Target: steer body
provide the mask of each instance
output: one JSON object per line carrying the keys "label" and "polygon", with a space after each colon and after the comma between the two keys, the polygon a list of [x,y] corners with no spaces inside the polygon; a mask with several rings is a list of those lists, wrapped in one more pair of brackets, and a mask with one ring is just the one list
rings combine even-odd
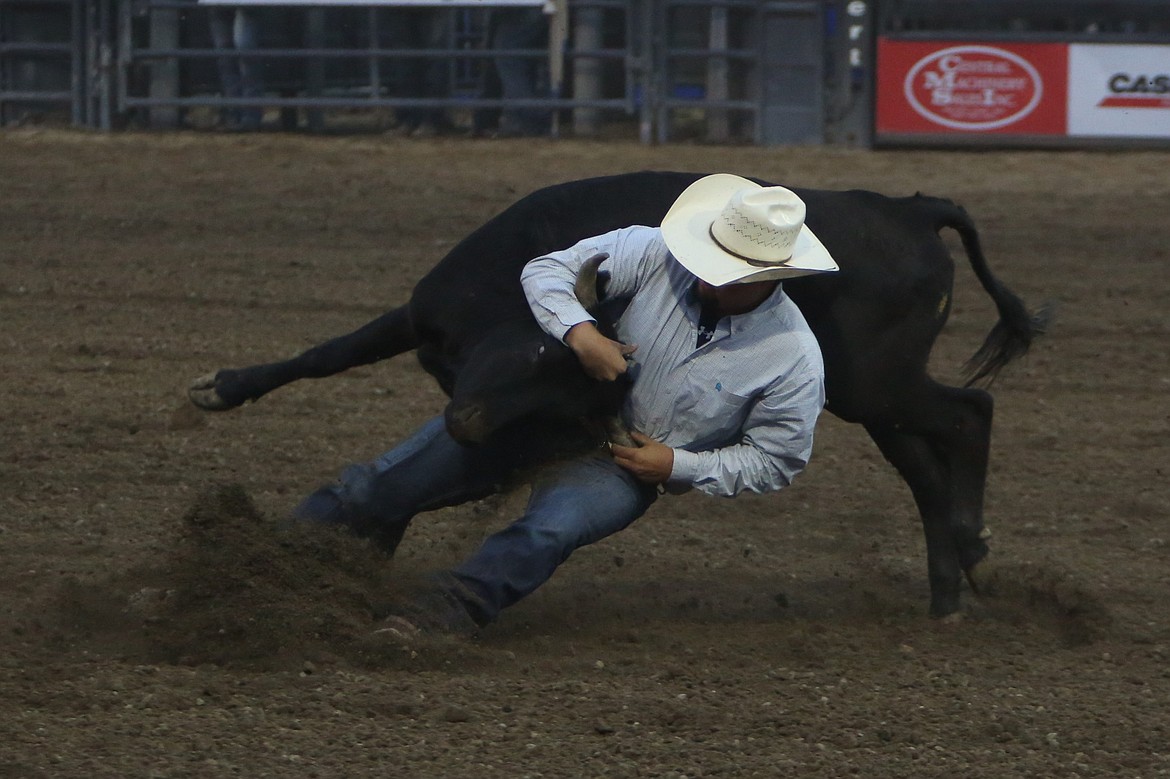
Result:
{"label": "steer body", "polygon": [[[921,196],[892,198],[866,191],[793,190],[808,204],[806,222],[841,266],[838,273],[786,280],[783,287],[799,306],[820,343],[826,370],[827,409],[847,421],[861,424],[911,488],[922,519],[927,545],[932,615],[945,616],[959,610],[961,581],[988,554],[982,511],[992,417],[992,398],[984,389],[940,385],[926,374],[931,348],[949,313],[955,265],[938,232],[947,226],[959,232],[973,270],[995,302],[1001,318],[974,359],[974,380],[989,377],[1025,349],[1042,325],[988,269],[972,222],[963,210],[949,201]],[[408,303],[351,332],[284,362],[220,371],[193,384],[190,398],[203,409],[230,409],[296,379],[325,376],[412,350],[452,400],[445,413],[449,430],[460,441],[475,442],[519,418],[572,417],[611,411],[621,399],[614,390],[587,379],[568,348],[538,329],[519,284],[520,269],[531,259],[607,231],[634,224],[657,225],[678,195],[703,174],[644,172],[570,182],[540,190],[520,200],[467,236],[418,282]]]}

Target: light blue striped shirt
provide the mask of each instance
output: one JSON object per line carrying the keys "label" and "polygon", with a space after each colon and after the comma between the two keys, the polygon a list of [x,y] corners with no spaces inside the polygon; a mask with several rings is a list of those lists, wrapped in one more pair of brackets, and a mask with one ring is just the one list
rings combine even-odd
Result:
{"label": "light blue striped shirt", "polygon": [[819,345],[798,308],[780,287],[753,312],[721,318],[710,342],[696,349],[700,305],[693,292],[696,279],[669,254],[658,228],[634,226],[581,241],[573,247],[532,260],[522,271],[522,281],[530,306],[543,329],[561,340],[573,325],[593,319],[574,297],[573,283],[584,260],[602,251],[610,255],[601,268],[611,274],[606,296],[632,296],[632,301],[616,327],[621,341],[638,345],[630,371],[633,382],[622,415],[627,426],[675,449],[669,488],[690,486],[713,495],[734,495],[744,491],[764,492],[782,489],[809,462],[815,423],[824,404],[824,369]]}

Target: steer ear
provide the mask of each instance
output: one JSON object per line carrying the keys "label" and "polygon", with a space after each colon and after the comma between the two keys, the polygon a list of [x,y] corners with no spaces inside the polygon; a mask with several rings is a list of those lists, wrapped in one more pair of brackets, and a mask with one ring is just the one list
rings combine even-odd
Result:
{"label": "steer ear", "polygon": [[583,307],[588,311],[595,309],[599,302],[598,287],[598,269],[601,263],[608,258],[609,254],[603,252],[594,255],[587,259],[580,269],[576,280],[574,289],[576,297]]}

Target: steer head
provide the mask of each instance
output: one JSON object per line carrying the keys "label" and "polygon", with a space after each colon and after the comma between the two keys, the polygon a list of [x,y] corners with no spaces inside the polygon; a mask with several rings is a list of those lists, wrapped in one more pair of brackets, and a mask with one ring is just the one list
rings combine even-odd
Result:
{"label": "steer head", "polygon": [[[621,405],[629,382],[624,377],[614,382],[599,382],[588,377],[569,348],[542,330],[532,318],[503,323],[493,328],[467,352],[457,372],[451,399],[445,411],[446,427],[454,439],[465,444],[480,444],[491,434],[512,423],[525,418],[577,421],[614,416]],[[604,285],[604,273],[600,278],[596,268],[605,258],[601,256],[589,260],[577,281],[577,296],[598,320],[599,328],[610,335],[626,301],[607,301],[599,303],[598,287]]]}

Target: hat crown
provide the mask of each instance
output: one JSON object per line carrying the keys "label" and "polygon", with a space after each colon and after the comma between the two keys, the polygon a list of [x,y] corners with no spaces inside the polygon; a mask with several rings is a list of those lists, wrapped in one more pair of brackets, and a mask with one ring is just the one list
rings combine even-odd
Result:
{"label": "hat crown", "polygon": [[676,261],[694,275],[713,286],[785,279],[816,273],[830,272],[838,269],[829,252],[805,222],[806,210],[804,202],[795,192],[780,186],[764,185],[736,175],[717,173],[694,180],[677,198],[662,220],[660,229],[663,240]]}
{"label": "hat crown", "polygon": [[806,209],[804,202],[793,192],[784,187],[775,186],[753,189],[741,189],[733,194],[711,225],[711,236],[725,250],[750,262],[768,265],[781,264],[791,259],[796,241],[804,224]]}

